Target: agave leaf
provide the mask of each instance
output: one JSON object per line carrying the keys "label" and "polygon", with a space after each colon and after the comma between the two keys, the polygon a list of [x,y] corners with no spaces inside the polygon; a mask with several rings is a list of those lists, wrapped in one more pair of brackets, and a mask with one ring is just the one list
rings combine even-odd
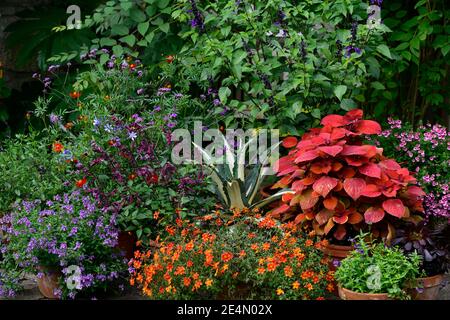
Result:
{"label": "agave leaf", "polygon": [[240,186],[238,180],[234,180],[230,182],[227,182],[226,187],[227,192],[230,198],[229,208],[243,209],[245,206],[242,199],[242,195]]}
{"label": "agave leaf", "polygon": [[233,172],[235,164],[236,159],[235,158],[234,152],[232,151],[231,147],[226,139],[225,135],[222,135],[222,138],[224,142],[225,150],[225,156],[226,164],[228,164],[228,166],[231,176],[233,176]]}
{"label": "agave leaf", "polygon": [[222,198],[224,202],[228,207],[229,204],[229,200],[224,190],[224,185],[223,181],[216,172],[215,170],[212,170],[211,175],[212,180],[216,183],[216,188]]}
{"label": "agave leaf", "polygon": [[203,156],[203,160],[205,161],[207,165],[214,165],[211,155],[203,148],[197,145],[196,143],[192,142],[192,143],[194,146],[196,148],[201,152]]}
{"label": "agave leaf", "polygon": [[[245,182],[245,158],[248,146],[255,140],[255,138],[251,138],[248,142],[244,144],[244,145],[238,152],[237,158],[238,156],[237,162],[238,170],[237,174],[238,178],[239,179],[244,182]],[[240,136],[239,138],[239,145],[240,147],[242,143],[242,139]]]}
{"label": "agave leaf", "polygon": [[287,189],[283,189],[272,195],[262,200],[257,202],[251,206],[251,208],[255,207],[256,208],[260,208],[268,204],[281,198],[284,194],[288,194],[290,193],[295,194],[295,191],[294,191],[290,189],[286,188]]}
{"label": "agave leaf", "polygon": [[248,198],[253,191],[260,173],[261,165],[256,163],[250,171],[245,180],[244,184],[245,192],[245,196]]}

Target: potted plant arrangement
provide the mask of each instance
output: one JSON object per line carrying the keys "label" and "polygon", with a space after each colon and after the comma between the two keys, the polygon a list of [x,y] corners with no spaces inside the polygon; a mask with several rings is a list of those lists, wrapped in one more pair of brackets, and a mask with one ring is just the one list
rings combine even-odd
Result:
{"label": "potted plant arrangement", "polygon": [[321,263],[322,253],[316,249],[312,240],[293,224],[281,224],[277,221],[268,217],[263,218],[256,209],[236,210],[230,215],[217,211],[193,221],[180,221],[167,229],[168,235],[165,241],[161,241],[159,250],[135,252],[135,258],[129,262],[131,275],[131,284],[139,287],[144,295],[152,299],[323,299],[333,291],[333,277],[325,264]]}
{"label": "potted plant arrangement", "polygon": [[398,160],[406,165],[410,170],[415,172],[421,186],[426,193],[424,197],[424,218],[400,223],[396,226],[397,236],[392,243],[397,245],[406,253],[417,251],[422,257],[421,270],[425,272],[425,277],[418,279],[416,283],[411,285],[414,289],[412,293],[413,298],[420,300],[433,300],[437,298],[440,289],[444,282],[444,274],[449,270],[450,246],[448,239],[450,239],[449,182],[450,176],[448,170],[450,151],[448,147],[450,140],[450,134],[446,128],[440,125],[423,125],[414,130],[409,124],[403,124],[400,120],[388,119],[389,128],[385,130],[375,139],[375,143],[383,147],[388,155],[398,155]]}
{"label": "potted plant arrangement", "polygon": [[39,289],[46,298],[73,298],[80,294],[85,296],[98,293],[102,290],[114,288],[114,283],[120,283],[120,273],[126,271],[126,262],[116,249],[118,234],[116,222],[116,217],[105,209],[98,208],[95,200],[83,195],[79,189],[69,194],[58,196],[44,203],[40,200],[32,201],[23,201],[17,204],[13,211],[1,219],[1,228],[8,241],[2,244],[1,250],[4,256],[1,267],[5,272],[1,290],[11,296],[14,290],[20,289],[17,282],[21,273],[25,272],[37,275]]}
{"label": "potted plant arrangement", "polygon": [[361,229],[370,229],[374,236],[384,238],[388,243],[394,236],[394,222],[400,219],[414,219],[413,214],[423,212],[421,197],[424,193],[420,187],[416,186],[416,180],[408,169],[401,167],[396,161],[383,156],[383,150],[373,145],[364,144],[364,138],[381,132],[381,127],[377,122],[363,119],[363,110],[351,110],[345,115],[328,115],[321,120],[323,127],[311,129],[300,141],[293,137],[284,138],[283,147],[290,149],[289,154],[279,159],[277,170],[280,179],[273,188],[288,188],[294,192],[283,195],[283,204],[269,213],[274,217],[290,217],[295,223],[307,226],[314,234],[324,237],[322,249],[330,258],[330,268],[336,268],[332,261],[344,259],[352,249],[350,241]]}
{"label": "potted plant arrangement", "polygon": [[377,300],[406,299],[410,298],[406,289],[408,283],[415,280],[420,274],[419,267],[420,261],[420,257],[416,252],[406,256],[397,247],[388,247],[384,243],[371,241],[369,233],[362,233],[355,238],[355,246],[356,250],[351,252],[349,256],[341,261],[340,265],[335,272],[335,277],[338,284],[338,288],[339,296],[344,300]]}

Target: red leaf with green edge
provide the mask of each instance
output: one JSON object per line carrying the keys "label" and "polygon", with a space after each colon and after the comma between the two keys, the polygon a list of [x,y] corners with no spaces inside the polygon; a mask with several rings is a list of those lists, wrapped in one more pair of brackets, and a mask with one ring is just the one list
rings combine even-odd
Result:
{"label": "red leaf with green edge", "polygon": [[302,153],[295,159],[295,163],[310,161],[315,159],[320,156],[317,150],[311,150]]}
{"label": "red leaf with green edge", "polygon": [[378,164],[381,168],[389,170],[397,170],[401,169],[401,167],[396,161],[391,159],[387,159],[387,160],[380,161]]}
{"label": "red leaf with green edge", "polygon": [[359,109],[352,109],[347,112],[345,116],[344,116],[347,121],[351,121],[359,119],[362,119],[363,115],[363,110]]}
{"label": "red leaf with green edge", "polygon": [[362,134],[380,134],[382,130],[380,125],[378,122],[370,120],[361,120],[356,123],[355,127],[355,131]]}
{"label": "red leaf with green edge", "polygon": [[385,200],[382,204],[383,209],[388,213],[398,218],[402,218],[405,214],[405,207],[400,199],[388,199],[390,200]]}
{"label": "red leaf with green edge", "polygon": [[381,176],[381,170],[377,164],[373,163],[367,163],[359,168],[359,172],[367,176],[377,178],[379,179]]}
{"label": "red leaf with green edge", "polygon": [[359,223],[364,219],[362,215],[358,212],[354,212],[350,214],[349,215],[348,223],[351,224],[355,224]]}
{"label": "red leaf with green edge", "polygon": [[338,224],[343,224],[347,223],[348,219],[348,216],[344,214],[345,215],[337,216],[333,216],[333,221]]}
{"label": "red leaf with green edge", "polygon": [[324,225],[329,219],[333,217],[334,213],[332,210],[323,209],[317,214],[316,214],[315,218],[319,225]]}
{"label": "red leaf with green edge", "polygon": [[282,146],[286,148],[291,148],[297,145],[298,142],[297,138],[293,137],[288,137],[284,139],[282,143]]}
{"label": "red leaf with green edge", "polygon": [[313,190],[325,198],[328,194],[338,183],[338,179],[326,176],[323,176],[317,180],[313,185]]}
{"label": "red leaf with green edge", "polygon": [[299,203],[302,210],[307,210],[313,208],[318,201],[319,199],[319,197],[315,197],[312,192],[314,191],[311,189],[309,189],[301,194]]}
{"label": "red leaf with green edge", "polygon": [[337,229],[336,230],[333,235],[337,240],[343,240],[347,232],[345,226],[343,225],[338,225]]}
{"label": "red leaf with green edge", "polygon": [[343,150],[343,147],[338,145],[334,145],[336,146],[324,146],[318,147],[318,150],[323,152],[330,156],[335,157]]}
{"label": "red leaf with green edge", "polygon": [[370,207],[365,211],[364,216],[365,222],[369,224],[376,223],[380,221],[384,218],[385,214],[385,212],[382,208],[378,207]]}
{"label": "red leaf with green edge", "polygon": [[348,178],[350,179],[345,179],[344,184],[344,189],[346,192],[352,199],[356,201],[364,190],[366,186],[366,182],[363,179],[359,178]]}
{"label": "red leaf with green edge", "polygon": [[382,194],[378,186],[373,184],[367,184],[363,192],[360,194],[363,196],[373,198],[380,196]]}
{"label": "red leaf with green edge", "polygon": [[324,199],[323,203],[325,208],[329,210],[334,210],[336,208],[338,201],[339,200],[335,197],[329,197],[325,199]]}
{"label": "red leaf with green edge", "polygon": [[321,123],[324,127],[325,126],[337,127],[345,125],[349,122],[345,120],[344,116],[333,114],[332,115],[328,115],[324,117],[321,121]]}

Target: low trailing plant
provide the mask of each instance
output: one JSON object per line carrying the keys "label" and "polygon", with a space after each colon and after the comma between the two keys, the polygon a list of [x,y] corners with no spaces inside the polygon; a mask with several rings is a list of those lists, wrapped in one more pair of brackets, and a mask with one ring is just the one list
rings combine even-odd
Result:
{"label": "low trailing plant", "polygon": [[408,299],[407,286],[415,280],[420,274],[419,269],[420,257],[416,252],[406,257],[400,249],[388,247],[382,243],[376,243],[369,239],[370,235],[362,233],[355,238],[355,246],[356,250],[351,252],[349,256],[342,261],[335,273],[335,278],[340,286],[349,290],[361,293],[386,293],[392,298]]}

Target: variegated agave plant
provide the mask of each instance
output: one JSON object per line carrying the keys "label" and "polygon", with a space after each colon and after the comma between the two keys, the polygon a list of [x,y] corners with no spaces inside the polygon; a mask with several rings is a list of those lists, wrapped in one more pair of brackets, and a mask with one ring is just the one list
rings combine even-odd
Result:
{"label": "variegated agave plant", "polygon": [[286,189],[281,190],[274,194],[264,199],[260,199],[258,192],[266,176],[267,169],[265,167],[273,151],[279,144],[271,147],[268,151],[264,159],[259,159],[258,163],[249,165],[248,163],[253,163],[251,158],[246,165],[245,160],[247,151],[256,138],[251,138],[247,143],[243,144],[242,138],[238,139],[239,146],[243,146],[235,153],[231,148],[226,138],[222,135],[225,148],[225,152],[219,164],[207,150],[193,143],[195,147],[202,153],[203,160],[202,164],[209,169],[212,180],[215,182],[217,193],[224,205],[231,209],[256,208],[260,208],[276,200],[280,199],[283,194],[288,193],[293,193],[293,191]]}

